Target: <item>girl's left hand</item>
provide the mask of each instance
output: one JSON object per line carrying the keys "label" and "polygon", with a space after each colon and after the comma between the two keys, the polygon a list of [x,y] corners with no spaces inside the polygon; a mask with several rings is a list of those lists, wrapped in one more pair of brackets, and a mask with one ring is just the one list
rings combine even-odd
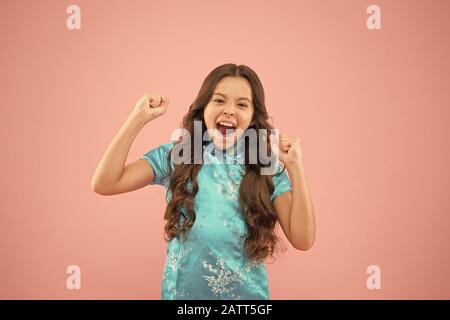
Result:
{"label": "girl's left hand", "polygon": [[279,158],[283,163],[286,167],[294,166],[302,164],[302,151],[300,147],[300,138],[295,136],[288,136],[280,133],[278,144],[275,138],[274,140],[275,146],[279,146]]}

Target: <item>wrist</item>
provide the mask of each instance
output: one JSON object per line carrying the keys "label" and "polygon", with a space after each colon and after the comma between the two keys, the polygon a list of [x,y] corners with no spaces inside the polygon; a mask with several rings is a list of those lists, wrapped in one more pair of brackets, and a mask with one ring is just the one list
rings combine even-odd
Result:
{"label": "wrist", "polygon": [[149,119],[145,119],[139,115],[129,114],[131,115],[127,118],[126,123],[129,126],[133,127],[137,127],[138,129],[142,129],[145,125],[148,122],[152,120],[153,119],[147,120]]}
{"label": "wrist", "polygon": [[303,172],[304,169],[303,164],[301,161],[295,161],[297,162],[293,162],[285,164],[285,166],[289,173],[290,172]]}

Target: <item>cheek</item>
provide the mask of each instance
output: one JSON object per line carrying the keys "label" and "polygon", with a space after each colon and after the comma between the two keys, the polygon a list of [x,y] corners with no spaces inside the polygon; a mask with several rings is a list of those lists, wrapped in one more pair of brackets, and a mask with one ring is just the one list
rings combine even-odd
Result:
{"label": "cheek", "polygon": [[249,114],[241,114],[239,121],[239,123],[243,126],[247,127],[249,126],[252,119],[252,115],[251,113]]}
{"label": "cheek", "polygon": [[208,127],[213,127],[215,122],[215,120],[217,117],[217,113],[208,106],[207,106],[204,111],[204,118],[205,122]]}

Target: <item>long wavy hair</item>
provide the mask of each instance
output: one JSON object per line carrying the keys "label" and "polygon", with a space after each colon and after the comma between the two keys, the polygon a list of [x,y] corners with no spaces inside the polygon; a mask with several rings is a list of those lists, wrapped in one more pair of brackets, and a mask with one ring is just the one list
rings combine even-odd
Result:
{"label": "long wavy hair", "polygon": [[[211,100],[214,90],[221,79],[229,76],[242,77],[248,80],[251,86],[254,111],[253,116],[254,124],[248,128],[254,128],[258,133],[260,129],[266,129],[268,136],[274,128],[268,121],[269,117],[265,105],[265,97],[263,87],[256,73],[249,66],[229,63],[217,67],[208,74],[203,83],[195,100],[182,120],[181,127],[190,133],[191,141],[182,136],[176,143],[186,143],[190,145],[191,163],[173,164],[169,186],[172,196],[166,208],[164,218],[167,222],[164,229],[165,233],[164,237],[167,242],[182,233],[185,239],[187,230],[192,227],[196,219],[194,207],[194,199],[198,191],[197,176],[203,164],[194,164],[194,121],[202,121],[202,137],[207,129],[203,116],[205,108]],[[260,169],[269,166],[260,162],[259,149],[262,143],[266,143],[267,154],[271,155],[269,139],[263,139],[257,134],[257,162],[250,164],[249,157],[249,141],[245,138],[245,173],[242,178],[239,190],[239,208],[248,230],[243,246],[244,252],[248,259],[258,262],[265,260],[269,256],[274,258],[273,254],[279,251],[277,244],[282,242],[275,232],[275,228],[277,220],[276,212],[270,197],[274,190],[274,186],[271,175],[260,175]],[[171,151],[169,157],[169,164],[171,160]],[[183,215],[183,223],[179,222]],[[183,213],[182,207],[188,214]]]}

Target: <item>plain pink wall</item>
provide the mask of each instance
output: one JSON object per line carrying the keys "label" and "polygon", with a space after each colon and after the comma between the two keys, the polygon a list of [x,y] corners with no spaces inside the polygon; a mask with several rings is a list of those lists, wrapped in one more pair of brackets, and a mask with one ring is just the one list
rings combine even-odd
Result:
{"label": "plain pink wall", "polygon": [[[1,119],[2,154],[1,159],[0,298],[159,299],[165,251],[163,236],[164,188],[152,185],[131,193],[108,197],[98,196],[90,190],[90,181],[99,159],[142,93],[147,92],[167,94],[171,102],[167,113],[143,129],[130,150],[127,163],[168,140],[195,97],[205,76],[216,66],[229,62],[250,65],[259,75],[265,88],[267,106],[281,132],[301,137],[306,173],[315,208],[318,238],[310,252],[297,251],[286,242],[289,250],[268,266],[271,299],[375,299],[450,298],[449,122],[450,1],[207,1],[15,1],[3,1],[0,11]],[[372,4],[380,5],[382,29],[370,31],[366,26],[366,8]],[[73,264],[80,266],[82,290],[66,289],[66,267]],[[65,24],[70,3],[81,7],[81,30],[68,30]],[[381,266],[381,290],[368,290],[366,268],[373,264]]]}

